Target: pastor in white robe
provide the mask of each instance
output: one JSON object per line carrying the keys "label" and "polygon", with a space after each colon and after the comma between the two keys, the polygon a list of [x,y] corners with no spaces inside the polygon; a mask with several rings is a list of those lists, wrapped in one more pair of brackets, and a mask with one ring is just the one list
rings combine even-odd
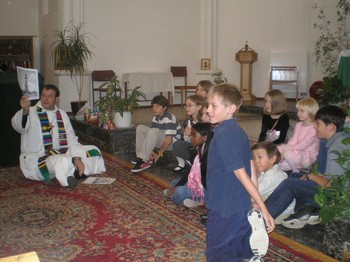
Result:
{"label": "pastor in white robe", "polygon": [[62,110],[55,107],[55,110],[44,110],[40,101],[34,106],[30,107],[30,108],[25,127],[22,127],[23,109],[19,110],[12,119],[12,125],[15,130],[21,134],[21,143],[20,166],[25,177],[32,180],[45,180],[39,169],[38,164],[38,158],[45,156],[45,150],[41,128],[41,123],[37,111],[37,106],[47,113],[48,119],[52,127],[51,131],[52,139],[52,147],[57,150],[60,150],[60,142],[58,132],[58,127],[56,111],[59,110],[61,114],[64,125],[65,132],[68,145],[68,149],[65,154],[50,155],[46,160],[46,165],[50,175],[50,179],[56,177],[56,178],[62,186],[68,186],[67,179],[69,176],[73,176],[75,168],[72,162],[72,157],[80,157],[85,167],[84,174],[87,175],[95,174],[105,172],[105,166],[102,156],[87,157],[86,152],[90,150],[95,149],[100,152],[98,148],[92,145],[84,146],[79,143],[69,119],[68,115]]}

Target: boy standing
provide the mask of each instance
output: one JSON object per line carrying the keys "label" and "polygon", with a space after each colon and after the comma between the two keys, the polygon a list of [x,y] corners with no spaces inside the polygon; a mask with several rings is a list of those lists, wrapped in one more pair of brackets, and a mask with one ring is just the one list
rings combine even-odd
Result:
{"label": "boy standing", "polygon": [[[263,256],[267,252],[268,244],[268,237],[263,219],[265,219],[268,232],[273,231],[275,224],[264,203],[257,189],[257,180],[248,138],[246,134],[233,117],[242,103],[243,97],[235,86],[226,83],[211,87],[208,96],[208,113],[212,124],[219,124],[213,129],[214,135],[209,149],[207,171],[207,191],[208,195],[207,208],[207,247],[206,251],[207,261],[241,261],[245,258],[250,258],[254,255]],[[251,197],[261,211],[255,209],[251,210],[252,206]]]}
{"label": "boy standing", "polygon": [[135,166],[130,170],[133,172],[140,172],[150,167],[151,163],[155,163],[163,154],[166,151],[172,150],[172,143],[181,138],[181,127],[174,115],[167,111],[168,105],[168,100],[163,96],[159,95],[154,97],[151,103],[154,116],[152,120],[151,127],[143,125],[138,125],[136,129],[136,152],[137,160],[132,162]]}

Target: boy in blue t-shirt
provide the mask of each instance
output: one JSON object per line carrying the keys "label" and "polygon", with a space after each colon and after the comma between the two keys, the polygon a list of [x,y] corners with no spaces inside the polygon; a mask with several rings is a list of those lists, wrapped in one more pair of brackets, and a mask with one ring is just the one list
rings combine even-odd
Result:
{"label": "boy in blue t-shirt", "polygon": [[[260,261],[260,257],[266,254],[268,247],[268,237],[264,222],[264,218],[268,232],[273,232],[275,224],[264,203],[257,189],[257,179],[248,137],[233,117],[242,103],[243,97],[235,86],[226,83],[211,87],[208,96],[208,112],[211,124],[218,124],[213,130],[214,135],[209,149],[207,169],[207,191],[208,195],[207,208],[207,244],[206,253],[207,261],[241,261],[254,255],[251,261]],[[252,204],[260,209],[252,209]]]}

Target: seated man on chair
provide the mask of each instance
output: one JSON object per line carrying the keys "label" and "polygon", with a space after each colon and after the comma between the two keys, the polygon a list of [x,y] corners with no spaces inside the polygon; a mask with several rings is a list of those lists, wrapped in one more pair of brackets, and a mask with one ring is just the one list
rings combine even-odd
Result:
{"label": "seated man on chair", "polygon": [[55,177],[62,186],[74,187],[77,183],[76,179],[82,178],[91,174],[105,172],[105,167],[103,159],[98,148],[94,146],[84,146],[79,143],[72,127],[67,113],[56,106],[59,100],[60,92],[56,86],[48,84],[44,86],[41,94],[40,101],[34,106],[30,107],[30,102],[28,96],[23,96],[20,101],[22,109],[17,112],[12,119],[12,126],[17,132],[21,134],[21,143],[20,166],[23,173],[26,178],[34,180],[43,180],[48,183]]}

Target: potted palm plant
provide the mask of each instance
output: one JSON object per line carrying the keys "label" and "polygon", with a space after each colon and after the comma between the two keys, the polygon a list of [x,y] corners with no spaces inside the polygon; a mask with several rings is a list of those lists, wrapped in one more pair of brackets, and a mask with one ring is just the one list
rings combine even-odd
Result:
{"label": "potted palm plant", "polygon": [[113,76],[109,81],[101,85],[100,87],[106,86],[107,89],[106,96],[100,98],[94,105],[100,111],[99,122],[102,126],[106,123],[113,120],[117,128],[125,128],[131,126],[131,118],[133,110],[139,107],[139,102],[146,100],[146,96],[140,89],[141,87],[139,86],[131,90],[127,90],[127,96],[125,97],[122,90],[120,86],[120,82],[117,76]]}
{"label": "potted palm plant", "polygon": [[[75,101],[71,102],[72,106],[72,111],[74,115],[79,109],[82,106],[87,102],[82,100],[82,93],[84,85],[84,78],[83,76],[86,71],[87,61],[91,58],[94,53],[90,50],[90,44],[88,34],[84,32],[84,23],[79,23],[77,26],[70,23],[61,31],[55,31],[54,34],[55,41],[52,44],[52,56],[54,61],[55,69],[58,70],[64,70],[69,72],[72,79],[74,79],[77,90],[79,100],[76,103]],[[76,104],[77,108],[73,106]]]}

